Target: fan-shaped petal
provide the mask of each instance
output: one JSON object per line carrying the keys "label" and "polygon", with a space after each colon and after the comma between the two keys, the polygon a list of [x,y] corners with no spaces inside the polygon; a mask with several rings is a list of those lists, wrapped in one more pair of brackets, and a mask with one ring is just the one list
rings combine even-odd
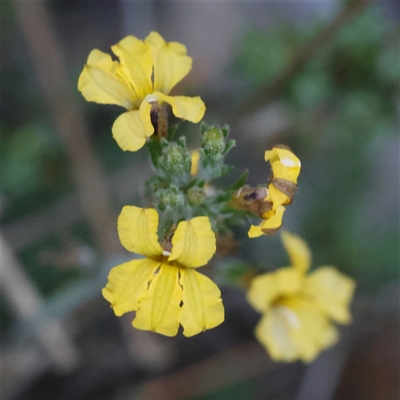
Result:
{"label": "fan-shaped petal", "polygon": [[151,123],[150,116],[151,104],[143,102],[139,110],[129,111],[120,115],[114,123],[112,129],[113,136],[123,151],[136,151],[143,147],[146,142],[147,138],[151,136],[154,132],[154,128]]}
{"label": "fan-shaped petal", "polygon": [[290,362],[294,361],[299,357],[298,352],[298,346],[290,337],[290,328],[288,318],[278,309],[272,309],[271,311],[263,315],[255,330],[255,335],[257,339],[267,350],[271,358],[277,361],[283,361]]}
{"label": "fan-shaped petal", "polygon": [[180,304],[182,300],[182,290],[178,281],[178,268],[164,264],[160,268],[159,272],[155,277],[151,283],[149,289],[140,301],[140,305],[132,324],[136,328],[143,330],[148,330],[168,336],[176,336],[179,326],[179,322]]}
{"label": "fan-shaped petal", "polygon": [[216,240],[215,235],[211,228],[209,218],[204,216],[205,217],[196,217],[188,221],[181,221],[178,226],[172,238],[172,252],[168,259],[170,261],[176,260],[182,265],[186,267],[199,267],[205,265],[212,257],[216,250]]}
{"label": "fan-shaped petal", "polygon": [[187,51],[185,46],[176,42],[171,42],[167,43],[157,32],[152,32],[146,37],[145,42],[151,46],[154,66],[154,90],[159,91],[167,95],[175,85],[186,76],[191,69],[192,65],[192,58],[186,55]]}
{"label": "fan-shaped petal", "polygon": [[326,313],[330,317],[340,323],[346,324],[351,321],[349,306],[352,299],[355,287],[355,282],[350,278],[339,272],[333,267],[327,266],[323,266],[313,272],[306,278],[303,290],[306,293],[312,296]]}
{"label": "fan-shaped petal", "polygon": [[317,357],[319,353],[336,342],[339,336],[337,329],[329,320],[323,312],[311,302],[303,300],[298,297],[290,300],[282,307],[286,307],[297,317],[297,326],[292,324],[290,327],[290,334],[291,340],[297,344],[298,350],[299,358],[305,362],[310,362]]}
{"label": "fan-shaped petal", "polygon": [[209,278],[191,269],[183,269],[182,267],[181,272],[180,282],[183,289],[183,303],[179,319],[184,329],[183,334],[188,337],[195,335],[203,331],[216,327],[224,321],[224,309],[221,298],[221,293],[216,284]]}
{"label": "fan-shaped petal", "polygon": [[145,209],[133,206],[124,206],[118,218],[118,232],[121,243],[129,251],[146,256],[150,258],[160,256],[162,252],[161,246],[158,241],[157,228],[158,230],[158,212],[154,209]]}
{"label": "fan-shaped petal", "polygon": [[152,76],[153,64],[150,46],[142,41],[133,36],[128,36],[112,47],[112,51],[119,57],[121,66],[123,69],[138,98],[142,101],[146,95],[153,92],[153,87],[151,77]]}
{"label": "fan-shaped petal", "polygon": [[311,253],[306,243],[300,236],[292,234],[284,230],[281,234],[282,241],[285,248],[288,254],[291,264],[291,266],[302,272],[306,271],[310,268],[311,262]]}
{"label": "fan-shaped petal", "polygon": [[310,303],[302,301],[297,298],[293,298],[279,305],[274,306],[270,311],[265,314],[256,328],[256,337],[267,349],[272,358],[278,361],[282,361],[291,362],[299,359],[305,362],[310,362],[323,350],[335,343],[338,338],[338,334],[337,330],[319,310]]}
{"label": "fan-shaped petal", "polygon": [[199,122],[203,118],[206,108],[204,103],[200,97],[173,96],[168,96],[163,94],[159,92],[156,92],[151,95],[157,98],[158,102],[165,102],[171,105],[173,114],[178,118],[189,121],[195,123]]}
{"label": "fan-shaped petal", "polygon": [[122,106],[129,110],[134,108],[138,100],[129,83],[123,73],[120,66],[116,61],[112,61],[111,56],[97,49],[93,49],[90,53],[86,64],[78,80],[78,90],[82,93],[86,100],[102,104],[114,104]]}
{"label": "fan-shaped petal", "polygon": [[147,290],[148,284],[153,278],[155,270],[159,267],[160,263],[150,259],[144,258],[127,262],[113,268],[110,272],[107,285],[103,288],[102,293],[105,299],[110,302],[113,309],[116,315],[120,316],[127,312],[137,310],[139,304],[138,300],[143,294]]}

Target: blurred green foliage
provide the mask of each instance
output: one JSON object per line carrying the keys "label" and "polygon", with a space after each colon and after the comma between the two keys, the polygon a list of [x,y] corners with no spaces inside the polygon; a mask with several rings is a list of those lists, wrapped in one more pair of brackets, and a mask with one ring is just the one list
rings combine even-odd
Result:
{"label": "blurred green foliage", "polygon": [[251,380],[243,381],[216,391],[202,396],[192,398],[192,400],[237,400],[255,398],[256,384],[252,378]]}
{"label": "blurred green foliage", "polygon": [[2,167],[7,173],[3,175],[2,188],[2,193],[6,196],[17,197],[30,194],[36,190],[46,185],[52,185],[59,180],[52,178],[56,172],[54,168],[57,161],[62,154],[62,151],[51,131],[39,125],[32,125],[30,126],[23,126],[17,130],[4,141],[3,152]]}
{"label": "blurred green foliage", "polygon": [[[399,278],[399,224],[398,207],[393,209],[392,218],[383,219],[386,214],[382,208],[371,213],[368,202],[372,194],[376,194],[376,204],[387,196],[398,196],[398,181],[386,187],[387,192],[379,191],[374,192],[377,158],[385,159],[385,144],[395,143],[398,134],[397,99],[399,92],[399,68],[398,29],[389,23],[379,7],[370,7],[364,13],[342,28],[332,43],[328,43],[284,88],[278,101],[284,105],[293,119],[288,136],[277,139],[290,145],[301,158],[303,166],[299,181],[299,190],[292,213],[296,215],[301,233],[309,243],[314,255],[314,266],[330,263],[356,278],[361,290],[378,290],[379,286]],[[246,80],[250,91],[273,81],[284,69],[287,63],[313,33],[317,32],[319,23],[297,32],[293,27],[280,26],[264,32],[251,30],[244,36],[235,65],[235,72]],[[398,168],[394,159],[387,167],[389,171]]]}

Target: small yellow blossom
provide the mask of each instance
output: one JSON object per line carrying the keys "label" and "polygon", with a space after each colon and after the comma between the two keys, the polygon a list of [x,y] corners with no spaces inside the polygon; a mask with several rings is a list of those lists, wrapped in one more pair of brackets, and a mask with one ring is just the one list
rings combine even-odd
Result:
{"label": "small yellow blossom", "polygon": [[131,325],[142,330],[148,330],[168,336],[176,336],[180,323],[184,328],[183,334],[188,337],[217,326],[224,321],[224,312],[220,291],[213,281],[194,269],[204,265],[209,261],[216,251],[216,241],[208,217],[196,217],[191,220],[179,223],[170,241],[166,242],[163,247],[159,244],[157,235],[158,221],[158,212],[154,209],[144,209],[133,206],[124,206],[118,220],[118,232],[122,245],[128,250],[146,257],[127,262],[112,269],[108,277],[108,282],[102,292],[105,299],[109,301],[116,315],[120,316],[129,311],[136,311],[136,316]]}
{"label": "small yellow blossom", "polygon": [[269,161],[272,169],[272,181],[268,187],[268,195],[266,200],[272,201],[274,210],[281,205],[286,205],[291,202],[297,187],[297,180],[301,167],[301,162],[293,152],[288,148],[281,145],[279,146],[274,146],[273,149],[265,152],[265,161]]}
{"label": "small yellow blossom", "polygon": [[249,238],[259,237],[264,234],[273,234],[281,227],[282,223],[283,214],[285,210],[284,206],[290,204],[297,189],[297,180],[301,167],[300,161],[294,153],[287,147],[280,145],[275,145],[272,149],[265,152],[265,160],[270,162],[272,171],[272,177],[271,182],[266,190],[266,195],[262,202],[271,205],[270,209],[265,212],[261,215],[262,221],[259,226],[252,225],[248,233]]}
{"label": "small yellow blossom", "polygon": [[280,269],[275,272],[260,275],[253,280],[248,293],[248,299],[255,309],[262,313],[262,317],[256,329],[255,334],[260,343],[267,349],[271,357],[277,361],[291,362],[299,359],[305,362],[311,362],[321,351],[334,344],[338,339],[338,331],[332,322],[347,324],[351,322],[349,307],[355,287],[354,280],[340,273],[333,266],[322,266],[313,272],[307,274],[311,261],[311,255],[306,243],[298,236],[283,231],[282,240],[290,259],[291,266]]}
{"label": "small yellow blossom", "polygon": [[142,41],[133,36],[128,36],[112,47],[113,53],[119,58],[119,62],[113,61],[110,55],[95,49],[90,53],[86,64],[79,78],[78,88],[82,93],[86,100],[103,104],[113,104],[123,106],[127,111],[119,116],[112,126],[113,135],[119,146],[124,150],[135,151],[143,147],[146,141],[154,132],[153,122],[157,119],[159,109],[162,103],[169,103],[175,116],[196,123],[202,119],[205,111],[205,105],[199,97],[167,96],[172,88],[188,74],[192,66],[192,58],[186,55],[186,46],[176,42],[166,42],[157,32],[152,32]]}

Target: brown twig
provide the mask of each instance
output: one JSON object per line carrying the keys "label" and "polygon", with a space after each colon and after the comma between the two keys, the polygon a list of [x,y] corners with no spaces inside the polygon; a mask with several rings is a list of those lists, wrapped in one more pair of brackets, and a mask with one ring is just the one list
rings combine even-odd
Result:
{"label": "brown twig", "polygon": [[286,86],[288,82],[301,72],[304,67],[318,52],[323,47],[330,43],[343,26],[350,22],[356,16],[366,9],[370,2],[366,1],[355,1],[343,8],[339,14],[323,29],[318,33],[307,43],[295,53],[288,65],[274,81],[261,87],[246,100],[240,107],[240,117],[251,114],[261,107],[264,107],[276,99],[276,98]]}
{"label": "brown twig", "polygon": [[[2,233],[0,231],[0,246],[2,253],[2,273],[1,288],[2,292],[13,312],[19,318],[28,320],[31,318],[37,317],[39,310],[43,303],[42,297],[21,266],[16,259]],[[33,333],[37,339],[41,346],[55,366],[62,371],[70,371],[78,365],[81,356],[63,327],[62,322],[58,319],[45,316],[41,322],[35,326]]]}
{"label": "brown twig", "polygon": [[29,50],[41,91],[50,108],[55,127],[63,142],[70,162],[72,177],[76,187],[83,212],[88,221],[98,249],[104,256],[117,252],[120,248],[117,242],[116,233],[116,220],[111,214],[110,195],[104,182],[102,171],[93,151],[87,134],[88,130],[83,117],[71,91],[65,64],[56,37],[56,32],[47,12],[45,2],[21,2],[16,0],[14,4],[19,22]]}

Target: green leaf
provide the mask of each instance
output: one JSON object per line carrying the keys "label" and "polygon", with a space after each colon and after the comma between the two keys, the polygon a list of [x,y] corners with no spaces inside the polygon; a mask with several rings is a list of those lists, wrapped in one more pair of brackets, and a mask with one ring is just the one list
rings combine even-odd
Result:
{"label": "green leaf", "polygon": [[246,182],[249,174],[248,170],[245,170],[236,182],[229,187],[226,189],[230,191],[235,191],[242,187]]}
{"label": "green leaf", "polygon": [[159,159],[161,155],[161,142],[156,139],[152,139],[148,141],[146,145],[149,151],[151,161],[156,170],[159,168]]}
{"label": "green leaf", "polygon": [[168,141],[173,141],[173,139],[180,125],[180,123],[176,123],[168,127],[167,138]]}
{"label": "green leaf", "polygon": [[225,140],[227,140],[227,138],[229,134],[230,129],[229,125],[225,124],[221,129]]}
{"label": "green leaf", "polygon": [[225,148],[222,154],[225,155],[234,147],[236,146],[236,141],[233,139],[230,140],[226,143]]}

